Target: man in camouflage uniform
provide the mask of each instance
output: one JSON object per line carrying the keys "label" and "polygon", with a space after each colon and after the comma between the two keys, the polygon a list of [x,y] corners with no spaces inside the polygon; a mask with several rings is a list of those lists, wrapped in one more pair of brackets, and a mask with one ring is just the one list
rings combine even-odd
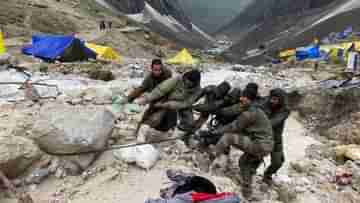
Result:
{"label": "man in camouflage uniform", "polygon": [[154,59],[151,64],[150,73],[146,75],[141,85],[133,90],[134,91],[131,91],[127,98],[127,102],[132,102],[146,92],[150,92],[158,85],[162,82],[172,77],[172,72],[161,63],[163,62],[159,59]]}
{"label": "man in camouflage uniform", "polygon": [[254,105],[251,105],[252,101],[256,99],[256,92],[246,89],[240,98],[240,106],[244,111],[237,119],[237,120],[225,126],[215,130],[215,133],[220,134],[224,134],[215,147],[214,155],[218,158],[214,161],[213,165],[223,164],[227,157],[225,154],[231,145],[243,151],[244,153],[239,160],[240,173],[241,179],[242,193],[245,198],[250,199],[252,195],[252,187],[253,177],[256,173],[256,171],[262,162],[264,157],[271,153],[274,143],[272,127],[270,121],[262,110]]}
{"label": "man in camouflage uniform", "polygon": [[[154,107],[167,110],[176,111],[180,121],[178,127],[180,134],[184,134],[187,132],[193,131],[194,127],[194,121],[192,109],[192,105],[202,96],[203,92],[200,85],[201,77],[201,73],[197,70],[192,70],[184,74],[184,75],[172,78],[165,81],[159,85],[150,93],[138,100],[138,104],[154,103]],[[146,132],[146,125],[140,129],[140,132],[143,128]]]}
{"label": "man in camouflage uniform", "polygon": [[[207,102],[204,104],[195,106],[194,109],[202,113],[202,116],[206,118],[211,114],[214,115],[217,121],[220,125],[225,125],[230,123],[234,121],[244,110],[239,103],[239,99],[242,92],[240,88],[235,88],[230,91],[226,92],[222,95],[220,94],[221,99],[218,99],[213,102],[211,101]],[[257,105],[263,103],[264,99],[258,94],[258,85],[255,83],[248,83],[244,90],[245,91],[250,91],[255,95],[255,99],[252,102],[253,105]],[[223,83],[227,83],[224,82],[214,89],[218,90],[220,86],[224,86]],[[207,116],[206,112],[210,113]],[[223,87],[219,90],[224,89]]]}
{"label": "man in camouflage uniform", "polygon": [[270,119],[272,125],[274,136],[274,147],[271,153],[271,164],[265,172],[264,177],[264,182],[271,184],[272,182],[272,175],[276,173],[281,167],[285,160],[283,145],[283,140],[282,136],[285,122],[289,116],[290,112],[287,101],[286,92],[281,89],[277,88],[270,91],[270,95],[266,102],[262,106],[264,111]]}
{"label": "man in camouflage uniform", "polygon": [[[154,59],[151,64],[150,73],[146,75],[141,85],[130,92],[126,99],[124,103],[132,102],[136,99],[143,95],[144,93],[148,92],[148,93],[155,89],[159,84],[168,79],[172,77],[172,72],[161,63],[163,62],[159,59]],[[161,109],[154,106],[154,101],[149,106],[149,107],[145,112],[143,117],[142,124],[146,124],[158,131],[167,131],[175,125],[176,125],[176,112],[174,111]]]}
{"label": "man in camouflage uniform", "polygon": [[[210,97],[206,96],[206,103],[194,106],[194,110],[201,112],[201,115],[196,124],[197,128],[199,128],[207,121],[209,116],[213,114],[213,118],[210,120],[209,131],[200,131],[198,137],[203,147],[209,146],[211,144],[216,144],[222,135],[212,133],[215,129],[228,124],[234,121],[245,109],[241,107],[241,104],[239,104],[239,99],[241,95],[241,89],[235,88],[230,91],[228,90],[232,87],[227,82],[224,82],[216,87],[207,87],[208,92],[215,92],[215,95],[220,95],[217,97],[214,96]],[[256,96],[252,103],[253,105],[257,105],[265,100],[258,93],[258,85],[255,83],[248,83],[244,90],[245,91],[249,90],[249,91],[253,92]],[[226,83],[228,84],[228,88],[226,92],[224,87]]]}
{"label": "man in camouflage uniform", "polygon": [[256,92],[256,97],[253,101],[253,102],[251,103],[256,105],[264,103],[265,100],[264,97],[260,96],[259,93],[259,87],[257,83],[251,82],[252,83],[248,83],[245,88],[244,90],[250,89],[251,90],[255,92]]}
{"label": "man in camouflage uniform", "polygon": [[204,123],[208,121],[209,117],[211,118],[208,126],[208,130],[202,130],[197,133],[198,136],[193,137],[199,142],[201,148],[206,148],[212,144],[216,144],[219,139],[220,139],[221,135],[213,135],[212,130],[230,123],[236,119],[238,115],[229,115],[231,116],[224,115],[220,115],[221,110],[234,105],[239,102],[239,99],[241,94],[241,90],[237,88],[232,89],[229,83],[225,81],[217,86],[209,86],[204,89],[205,100],[204,103],[193,106],[194,111],[200,112],[200,117],[195,123],[195,128],[200,129]]}

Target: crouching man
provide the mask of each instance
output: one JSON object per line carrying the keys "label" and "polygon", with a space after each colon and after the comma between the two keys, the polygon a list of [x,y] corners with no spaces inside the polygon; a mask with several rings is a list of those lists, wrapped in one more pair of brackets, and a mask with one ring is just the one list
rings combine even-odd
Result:
{"label": "crouching man", "polygon": [[[192,70],[180,76],[169,79],[165,81],[159,85],[150,93],[139,99],[137,101],[138,104],[142,105],[150,103],[154,103],[154,107],[165,110],[175,111],[180,121],[178,127],[180,134],[185,134],[188,132],[193,131],[194,127],[194,120],[193,115],[192,106],[202,95],[202,90],[200,85],[201,77],[201,73],[197,70]],[[151,126],[147,125],[143,125],[139,130],[140,135],[145,135],[145,141],[155,140],[151,137],[153,136],[158,137],[149,133],[148,132]],[[154,115],[149,116],[153,117]],[[158,138],[162,139],[161,137]]]}
{"label": "crouching man", "polygon": [[229,149],[231,145],[243,151],[244,153],[239,160],[239,164],[241,180],[242,192],[244,198],[251,199],[252,195],[252,187],[253,177],[256,173],[256,171],[262,162],[264,157],[270,154],[273,148],[274,142],[272,127],[270,121],[264,112],[259,108],[252,104],[257,95],[253,90],[245,89],[240,99],[240,108],[243,108],[244,112],[233,122],[214,131],[217,134],[224,134],[218,143],[216,144],[214,154],[217,158],[212,165],[224,165],[227,161],[227,157],[225,154]]}

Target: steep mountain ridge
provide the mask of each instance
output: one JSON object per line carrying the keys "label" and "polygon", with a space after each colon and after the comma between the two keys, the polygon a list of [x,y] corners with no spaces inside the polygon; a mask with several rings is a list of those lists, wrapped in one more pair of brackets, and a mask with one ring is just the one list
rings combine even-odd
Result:
{"label": "steep mountain ridge", "polygon": [[273,18],[290,15],[300,15],[312,9],[319,8],[327,5],[337,0],[300,0],[296,1],[288,0],[253,0],[243,6],[247,6],[228,24],[222,27],[218,31],[218,33],[225,34],[231,37],[235,38],[239,33],[248,31],[252,27],[257,24],[266,23],[273,20]]}
{"label": "steep mountain ridge", "polygon": [[165,37],[178,42],[181,46],[193,48],[204,48],[210,46],[212,43],[213,39],[194,24],[184,10],[180,0],[141,0],[136,1],[126,0],[106,0],[107,3],[128,15],[129,18],[133,18],[143,23],[146,27],[155,32],[160,34]]}

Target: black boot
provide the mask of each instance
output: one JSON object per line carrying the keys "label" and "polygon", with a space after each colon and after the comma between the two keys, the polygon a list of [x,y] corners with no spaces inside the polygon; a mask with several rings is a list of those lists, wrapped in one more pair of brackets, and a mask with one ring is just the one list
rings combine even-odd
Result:
{"label": "black boot", "polygon": [[263,180],[263,182],[270,186],[274,185],[273,184],[272,175],[264,175]]}

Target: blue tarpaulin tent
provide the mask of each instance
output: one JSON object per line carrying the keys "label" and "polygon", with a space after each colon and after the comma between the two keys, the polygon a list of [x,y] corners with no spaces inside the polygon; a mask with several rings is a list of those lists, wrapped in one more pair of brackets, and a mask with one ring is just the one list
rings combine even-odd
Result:
{"label": "blue tarpaulin tent", "polygon": [[309,47],[298,48],[296,51],[296,59],[300,61],[302,60],[309,59],[313,59],[321,57],[319,45],[318,45],[307,46]]}
{"label": "blue tarpaulin tent", "polygon": [[84,42],[77,38],[73,36],[53,35],[33,35],[32,38],[32,45],[24,47],[22,50],[23,53],[27,55],[32,55],[47,61],[52,61],[57,60],[65,62],[78,61],[86,60],[90,58],[96,58],[96,53],[90,49],[86,47]]}

